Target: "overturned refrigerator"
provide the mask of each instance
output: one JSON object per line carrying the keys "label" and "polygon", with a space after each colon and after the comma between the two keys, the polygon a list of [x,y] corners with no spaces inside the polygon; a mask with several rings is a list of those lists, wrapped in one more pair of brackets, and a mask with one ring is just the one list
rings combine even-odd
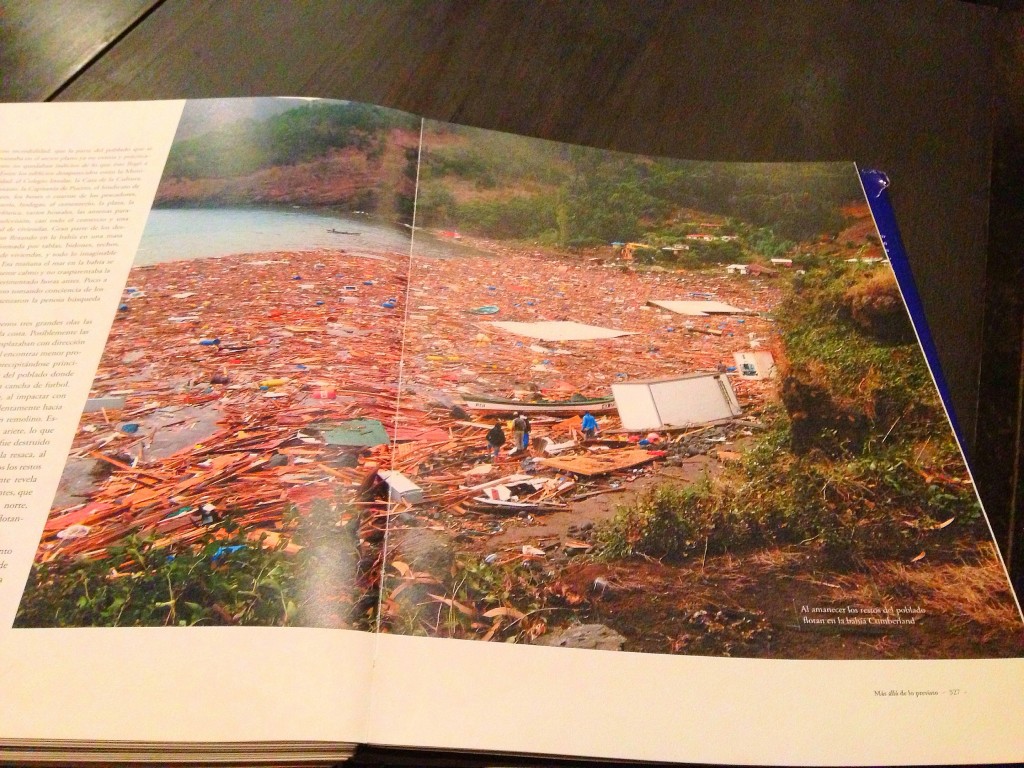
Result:
{"label": "overturned refrigerator", "polygon": [[645,380],[629,381],[612,385],[614,399],[624,429],[634,431],[653,430],[694,426],[723,421],[739,416],[742,412],[726,373],[695,373],[682,376]]}

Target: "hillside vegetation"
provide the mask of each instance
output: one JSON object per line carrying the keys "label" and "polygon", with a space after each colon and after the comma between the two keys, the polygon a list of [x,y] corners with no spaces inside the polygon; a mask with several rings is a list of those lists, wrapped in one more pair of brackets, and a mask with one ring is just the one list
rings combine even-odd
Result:
{"label": "hillside vegetation", "polygon": [[383,151],[388,129],[399,127],[413,128],[407,115],[368,105],[326,102],[313,102],[260,121],[245,119],[172,144],[163,176],[196,179],[241,176],[276,166],[297,164],[323,157],[333,151],[353,148],[368,156],[380,155]]}
{"label": "hillside vegetation", "polygon": [[298,205],[375,213],[390,220],[411,221],[419,133],[417,123],[407,115],[367,105],[314,102],[260,120],[245,118],[224,124],[224,115],[204,132],[200,115],[189,123],[189,135],[173,144],[156,197],[157,206],[205,206]]}
{"label": "hillside vegetation", "polygon": [[766,258],[787,253],[797,241],[837,234],[845,222],[840,209],[860,194],[848,164],[729,164],[640,157],[439,123],[425,124],[422,153],[417,152],[419,121],[412,116],[373,106],[338,102],[313,102],[261,119],[246,118],[225,124],[222,119],[203,133],[196,125],[172,146],[157,199],[159,204],[189,205],[298,204],[365,210],[410,223],[416,174],[420,180],[416,214],[419,225],[497,239],[528,240],[561,247],[587,246],[617,242],[642,242],[658,250],[698,231],[737,236],[738,242],[695,243],[690,259],[694,264],[739,261],[752,254]]}
{"label": "hillside vegetation", "polygon": [[706,221],[692,216],[694,210],[725,217],[731,222],[716,227],[723,234],[745,234],[771,241],[798,241],[839,231],[844,221],[839,209],[860,194],[853,174],[847,164],[729,164],[642,157],[547,142],[480,130],[448,127],[445,132],[427,133],[421,166],[420,221],[429,227],[458,227],[469,233],[498,238],[536,238],[562,246],[641,240],[655,246],[703,229]]}
{"label": "hillside vegetation", "polygon": [[822,555],[832,568],[856,567],[873,558],[959,558],[958,538],[985,539],[983,518],[961,456],[948,427],[943,409],[916,344],[889,268],[836,262],[803,276],[778,311],[785,358],[782,365],[781,402],[766,414],[768,426],[742,464],[716,481],[683,489],[662,485],[633,507],[625,508],[603,534],[605,556],[616,558],[640,555],[681,559],[702,552],[718,553],[785,544],[803,544]]}

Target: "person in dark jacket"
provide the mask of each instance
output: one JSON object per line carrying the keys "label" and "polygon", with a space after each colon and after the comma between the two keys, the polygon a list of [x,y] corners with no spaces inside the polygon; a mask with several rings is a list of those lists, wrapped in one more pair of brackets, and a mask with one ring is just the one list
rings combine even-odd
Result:
{"label": "person in dark jacket", "polygon": [[499,455],[501,447],[506,443],[506,437],[501,425],[500,421],[496,421],[494,425],[488,432],[486,436],[486,440],[490,450],[491,456],[496,459]]}

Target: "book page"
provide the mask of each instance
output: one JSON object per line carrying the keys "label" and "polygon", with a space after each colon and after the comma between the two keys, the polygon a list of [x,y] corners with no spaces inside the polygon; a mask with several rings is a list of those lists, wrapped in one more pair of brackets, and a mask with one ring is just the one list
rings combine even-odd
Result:
{"label": "book page", "polygon": [[171,741],[362,741],[390,745],[695,762],[824,764],[1013,761],[1021,754],[1021,617],[965,465],[945,418],[850,164],[769,166],[693,163],[619,155],[429,122],[361,104],[255,99],[161,104],[5,106],[0,137],[2,364],[0,368],[0,680],[2,737]]}
{"label": "book page", "polygon": [[[776,764],[925,763],[1013,760],[1021,753],[1022,618],[973,485],[923,356],[852,164],[726,164],[637,157],[428,122],[424,126],[409,293],[395,467],[412,489],[391,517],[385,558],[371,742],[685,762]],[[416,247],[435,240],[453,243],[456,253],[439,258]],[[981,710],[987,719],[968,743],[960,725]],[[433,704],[397,721],[390,714],[411,700]]]}
{"label": "book page", "polygon": [[0,622],[2,638],[0,737],[164,741],[358,741],[363,733],[379,552],[375,515],[382,504],[361,501],[375,481],[394,408],[402,318],[394,306],[403,289],[410,231],[396,223],[414,182],[407,177],[408,117],[368,107],[294,100],[257,99],[182,103],[4,106],[0,147],[3,218],[0,294],[4,367],[0,368]]}

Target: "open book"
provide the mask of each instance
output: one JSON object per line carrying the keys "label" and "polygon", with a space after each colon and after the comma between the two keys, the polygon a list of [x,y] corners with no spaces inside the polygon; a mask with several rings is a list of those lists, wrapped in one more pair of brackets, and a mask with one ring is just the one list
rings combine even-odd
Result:
{"label": "open book", "polygon": [[771,165],[695,162],[627,155],[444,124],[358,103],[288,99],[243,99],[187,102],[15,105],[0,107],[0,739],[9,758],[124,756],[136,759],[335,760],[356,745],[731,764],[1008,763],[1024,757],[1023,621],[952,426],[907,266],[890,219],[884,177],[845,163]]}

